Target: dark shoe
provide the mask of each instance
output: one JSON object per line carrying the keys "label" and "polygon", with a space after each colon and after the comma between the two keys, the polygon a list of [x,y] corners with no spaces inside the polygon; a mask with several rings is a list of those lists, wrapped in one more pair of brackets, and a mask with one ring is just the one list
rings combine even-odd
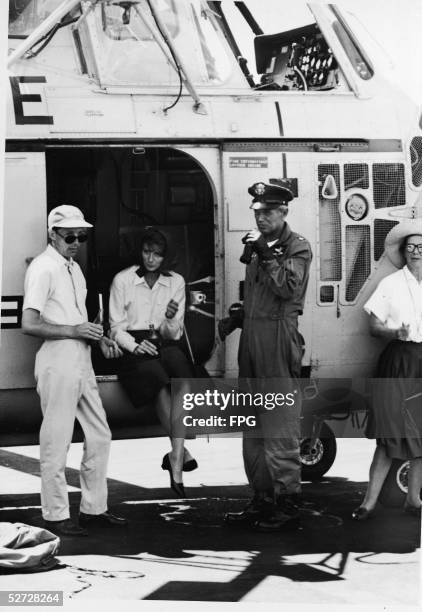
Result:
{"label": "dark shoe", "polygon": [[[196,460],[195,459],[191,459],[183,463],[183,471],[188,472],[192,471],[198,468],[198,464]],[[161,466],[163,470],[167,470],[170,471],[170,462],[168,453],[163,457],[162,461],[162,465]]]}
{"label": "dark shoe", "polygon": [[276,508],[281,511],[290,516],[295,517],[299,517],[299,513],[301,502],[299,494],[286,494],[277,496],[275,504]]}
{"label": "dark shoe", "polygon": [[119,526],[127,526],[128,522],[126,518],[119,517],[107,511],[103,513],[98,515],[93,515],[87,514],[80,512],[79,517],[79,521],[81,525],[89,527],[90,526],[112,527]]}
{"label": "dark shoe", "polygon": [[179,498],[186,498],[186,494],[184,489],[184,485],[185,484],[176,482],[173,477],[171,470],[169,474],[170,476],[170,484],[171,488],[176,494]]}
{"label": "dark shoe", "polygon": [[179,498],[185,498],[186,496],[183,483],[176,482],[174,479],[171,465],[168,453],[163,457],[162,468],[163,470],[167,470],[169,472],[170,480],[170,485],[172,489],[176,494]]}
{"label": "dark shoe", "polygon": [[369,519],[373,517],[374,515],[374,510],[369,510],[362,506],[360,506],[353,511],[351,517],[353,520],[360,521],[364,521]]}
{"label": "dark shoe", "polygon": [[70,518],[60,521],[49,521],[45,520],[44,523],[46,529],[57,535],[70,536],[77,537],[84,536],[88,535],[87,531],[78,525],[73,522]]}
{"label": "dark shoe", "polygon": [[198,464],[196,460],[195,459],[191,459],[183,463],[183,471],[185,472],[189,472],[193,471],[198,468]]}
{"label": "dark shoe", "polygon": [[253,527],[256,531],[265,532],[276,532],[288,529],[295,529],[299,527],[299,496],[296,494],[285,494],[277,496],[275,503],[272,508],[272,512],[268,516],[259,519],[254,523]]}
{"label": "dark shoe", "polygon": [[238,512],[229,512],[225,514],[224,519],[225,523],[236,526],[250,526],[257,522],[258,520],[263,519],[270,515],[273,511],[273,505],[272,501],[255,497],[250,500],[242,511]]}
{"label": "dark shoe", "polygon": [[253,526],[254,530],[262,532],[278,532],[293,529],[297,529],[300,525],[299,516],[298,512],[293,514],[289,514],[277,507],[268,518],[256,521]]}
{"label": "dark shoe", "polygon": [[403,509],[404,512],[409,515],[413,516],[417,518],[421,518],[421,514],[422,506],[415,506],[412,504],[407,503],[409,502],[405,502]]}

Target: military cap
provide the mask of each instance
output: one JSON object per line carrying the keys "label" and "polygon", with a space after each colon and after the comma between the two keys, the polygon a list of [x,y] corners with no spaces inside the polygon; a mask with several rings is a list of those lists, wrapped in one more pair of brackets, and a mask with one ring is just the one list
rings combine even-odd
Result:
{"label": "military cap", "polygon": [[283,204],[287,205],[294,197],[289,185],[288,181],[281,179],[270,179],[269,183],[259,182],[255,183],[250,187],[248,189],[248,193],[254,197],[251,207],[249,208],[256,210],[274,208]]}

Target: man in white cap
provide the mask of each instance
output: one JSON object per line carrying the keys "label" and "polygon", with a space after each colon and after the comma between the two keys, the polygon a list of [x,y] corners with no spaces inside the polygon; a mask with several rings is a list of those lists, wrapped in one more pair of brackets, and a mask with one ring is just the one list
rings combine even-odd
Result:
{"label": "man in white cap", "polygon": [[[98,342],[103,354],[108,358],[120,356],[120,349],[113,341],[103,336],[102,325],[89,322],[85,305],[86,291],[85,279],[79,266],[74,260],[82,243],[87,241],[90,225],[79,209],[68,204],[53,208],[48,217],[49,244],[44,252],[32,261],[26,273],[22,325],[23,332],[44,339],[43,343],[36,356],[35,375],[43,416],[40,437],[41,493],[42,513],[46,526],[52,531],[61,535],[77,536],[88,535],[83,526],[109,526],[126,524],[126,520],[115,516],[107,511],[107,494],[106,475],[111,436],[99,394],[91,359],[90,343]],[[75,418],[77,418],[84,432],[85,442],[80,474],[81,484],[81,501],[78,525],[70,519],[68,496],[65,475],[66,456],[71,442]]]}

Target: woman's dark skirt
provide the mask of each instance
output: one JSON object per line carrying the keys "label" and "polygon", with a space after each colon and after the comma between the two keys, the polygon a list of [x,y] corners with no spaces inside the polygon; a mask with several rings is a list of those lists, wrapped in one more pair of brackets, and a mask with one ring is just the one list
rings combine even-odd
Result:
{"label": "woman's dark skirt", "polygon": [[[408,420],[405,415],[405,399],[422,392],[422,343],[406,342],[395,340],[389,343],[379,357],[374,383],[372,409],[369,414],[367,430],[367,437],[377,439],[377,444],[384,447],[389,457],[404,460],[413,458],[422,457],[422,431],[409,431]],[[415,401],[420,403],[420,409],[422,410],[422,396]]]}
{"label": "woman's dark skirt", "polygon": [[[118,361],[118,378],[135,408],[154,401],[162,388],[170,385],[170,378],[194,378],[194,372],[193,367],[186,355],[180,347],[179,341],[163,341],[158,358],[148,355],[135,355],[131,353],[125,353]],[[131,333],[139,343],[142,338],[142,333]]]}

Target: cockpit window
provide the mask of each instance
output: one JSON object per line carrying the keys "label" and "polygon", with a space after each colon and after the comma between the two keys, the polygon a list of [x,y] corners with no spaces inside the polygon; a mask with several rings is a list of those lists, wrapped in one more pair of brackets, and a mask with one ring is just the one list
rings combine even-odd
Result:
{"label": "cockpit window", "polygon": [[[63,3],[63,0],[9,0],[9,36],[15,38],[25,38],[49,16],[59,5]],[[79,12],[79,8],[72,11],[72,16]]]}
{"label": "cockpit window", "polygon": [[[102,4],[101,9],[103,30],[107,36],[114,40],[152,41],[153,37],[150,30],[146,24],[147,22],[143,16],[143,12],[148,9],[147,0],[141,0],[137,2],[118,2],[111,4]],[[179,21],[175,6],[174,0],[160,0],[156,5],[162,19],[171,36],[174,37],[179,33]]]}
{"label": "cockpit window", "polygon": [[214,15],[210,11],[206,11],[203,6],[197,4],[191,3],[191,10],[196,32],[200,45],[201,55],[207,71],[208,80],[214,82],[218,81],[223,82],[227,79],[230,73],[230,63],[217,34],[217,29]]}
{"label": "cockpit window", "polygon": [[330,5],[331,9],[336,16],[338,20],[333,23],[333,28],[339,39],[356,73],[364,80],[368,80],[372,78],[374,74],[374,70],[369,59],[366,55],[364,51],[360,46],[353,33],[348,26],[337,7],[334,5]]}
{"label": "cockpit window", "polygon": [[243,87],[247,85],[224,37],[216,17],[204,0],[191,0],[184,2],[173,0],[110,0],[96,4],[94,9],[82,25],[79,32],[89,73],[104,87],[159,87],[179,84],[179,75],[175,65],[174,51],[193,84],[206,86],[221,85]]}
{"label": "cockpit window", "polygon": [[255,83],[255,88],[261,91],[275,90],[282,91],[350,91],[350,88],[332,50],[314,16],[305,3],[299,3],[295,0],[284,0],[280,2],[276,0],[246,0],[247,6],[255,20],[265,34],[259,33],[247,20],[242,18],[238,9],[241,2],[234,2],[232,7],[228,1],[221,4],[227,20],[239,46],[241,55],[248,60],[248,67]]}
{"label": "cockpit window", "polygon": [[255,41],[255,47],[257,63],[257,70],[261,75],[261,83],[257,88],[262,89],[301,90],[328,90],[336,88],[339,83],[339,74],[337,61],[316,24],[306,26],[278,34],[256,36]]}

